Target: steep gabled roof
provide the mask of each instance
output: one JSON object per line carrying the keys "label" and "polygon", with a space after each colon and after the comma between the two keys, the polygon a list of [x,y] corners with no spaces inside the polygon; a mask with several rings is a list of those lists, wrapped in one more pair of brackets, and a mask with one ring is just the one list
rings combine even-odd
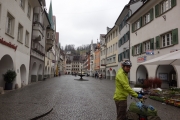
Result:
{"label": "steep gabled roof", "polygon": [[50,28],[54,30],[53,17],[52,4],[52,0],[51,0],[49,8],[49,13],[48,14],[49,20],[51,24],[51,27]]}

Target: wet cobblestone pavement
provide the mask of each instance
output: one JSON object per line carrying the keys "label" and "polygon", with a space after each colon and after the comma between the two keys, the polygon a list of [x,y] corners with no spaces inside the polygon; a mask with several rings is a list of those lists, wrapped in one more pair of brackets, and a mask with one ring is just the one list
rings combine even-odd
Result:
{"label": "wet cobblestone pavement", "polygon": [[[69,75],[65,75],[63,76],[54,78],[32,84],[20,89],[12,91],[0,96],[0,120],[28,120],[48,112],[53,108],[53,109],[48,115],[41,118],[39,120],[116,120],[116,110],[114,102],[112,98],[114,93],[114,81],[107,80],[103,80],[95,79],[91,77],[83,77],[89,81],[84,81],[76,80],[74,79],[78,79],[78,75],[77,77]],[[150,104],[154,106],[158,109],[158,114],[162,120],[180,120],[180,108],[172,107],[174,106],[165,105],[150,99],[146,100],[146,104]],[[134,100],[128,99],[128,104]]]}

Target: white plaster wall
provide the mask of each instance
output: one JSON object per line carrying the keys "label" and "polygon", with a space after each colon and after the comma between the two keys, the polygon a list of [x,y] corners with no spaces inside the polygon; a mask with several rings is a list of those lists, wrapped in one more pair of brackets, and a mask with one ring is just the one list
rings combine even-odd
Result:
{"label": "white plaster wall", "polygon": [[20,88],[21,86],[21,77],[20,68],[22,64],[24,64],[26,69],[26,78],[27,79],[23,80],[26,85],[28,84],[28,80],[29,70],[29,66],[30,56],[22,53],[18,51],[16,53],[16,69],[17,75],[16,82]]}
{"label": "white plaster wall", "polygon": [[[178,28],[178,38],[180,38],[180,26],[179,22],[180,16],[179,12],[180,10],[180,1],[178,0],[177,1],[177,5],[173,8],[167,12],[159,17],[155,18],[155,9],[154,10],[154,20],[149,23],[138,30],[137,31],[137,35],[134,33],[130,33],[130,40],[131,38],[130,45],[131,47],[142,42],[147,40],[151,38],[155,38],[154,39],[159,35],[167,32],[172,30],[176,28]],[[149,60],[165,54],[170,53],[171,50],[174,49],[178,49],[180,46],[180,44],[170,47],[168,47],[164,49],[161,49],[155,50],[155,55],[149,56],[147,56],[147,60]],[[144,56],[145,54],[140,55],[136,56],[132,56],[132,50],[130,50],[130,58],[133,64],[133,65],[131,69],[130,78],[136,78],[136,72],[138,64],[137,61],[137,57]],[[147,65],[147,66],[149,77],[155,77],[156,75],[156,65]],[[147,12],[153,7],[156,8],[154,6],[162,0],[156,0],[158,1],[153,1],[153,3],[147,7],[145,8],[147,9],[140,12],[136,14],[138,15],[143,15]],[[133,20],[130,21],[131,23],[136,21],[140,16],[135,16]],[[166,20],[163,19],[163,15],[166,15]],[[180,73],[177,73],[179,77],[179,75]],[[130,30],[132,30],[131,28]],[[180,43],[180,39],[179,42]],[[159,54],[158,52],[159,50]]]}

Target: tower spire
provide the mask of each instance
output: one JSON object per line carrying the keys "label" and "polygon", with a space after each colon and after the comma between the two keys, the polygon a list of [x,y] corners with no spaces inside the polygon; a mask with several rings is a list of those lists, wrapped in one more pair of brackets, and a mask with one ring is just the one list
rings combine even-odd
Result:
{"label": "tower spire", "polygon": [[53,18],[52,19],[53,15],[52,4],[52,0],[50,2],[50,3],[48,16],[51,24],[51,29],[55,30],[54,29]]}

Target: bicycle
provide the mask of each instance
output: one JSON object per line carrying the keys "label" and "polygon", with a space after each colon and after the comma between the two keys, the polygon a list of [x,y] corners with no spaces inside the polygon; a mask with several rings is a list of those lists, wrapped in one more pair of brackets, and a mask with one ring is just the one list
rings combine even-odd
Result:
{"label": "bicycle", "polygon": [[[144,97],[143,98],[134,98],[135,102],[132,102],[129,107],[127,113],[127,120],[161,120],[159,116],[157,115],[157,111],[153,106],[149,105],[145,105],[145,100],[148,98]],[[144,93],[140,92],[136,92],[139,94],[144,95]],[[133,99],[133,97],[130,98]],[[138,101],[136,100],[138,99]]]}

